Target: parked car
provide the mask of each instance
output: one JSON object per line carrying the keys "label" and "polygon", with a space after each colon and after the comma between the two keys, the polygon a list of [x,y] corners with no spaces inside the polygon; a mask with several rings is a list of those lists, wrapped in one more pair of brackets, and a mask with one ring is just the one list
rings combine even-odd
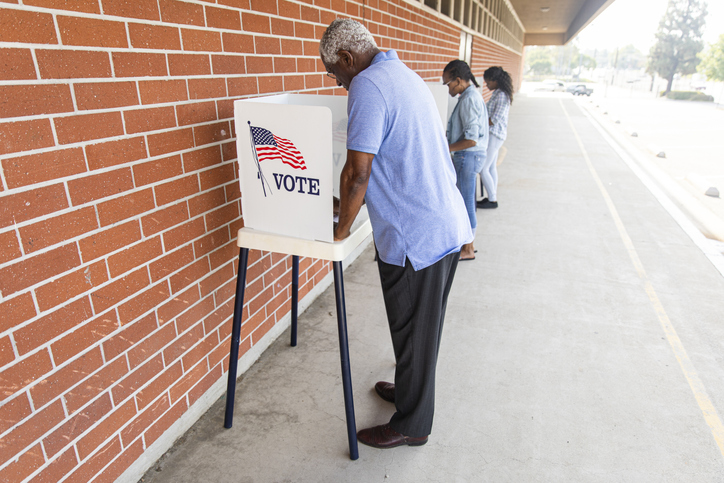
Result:
{"label": "parked car", "polygon": [[584,95],[589,96],[593,93],[593,89],[588,87],[584,84],[570,84],[566,89],[566,91],[571,93],[574,95]]}
{"label": "parked car", "polygon": [[562,81],[554,80],[544,80],[541,84],[536,90],[540,91],[561,92],[565,91],[565,85]]}

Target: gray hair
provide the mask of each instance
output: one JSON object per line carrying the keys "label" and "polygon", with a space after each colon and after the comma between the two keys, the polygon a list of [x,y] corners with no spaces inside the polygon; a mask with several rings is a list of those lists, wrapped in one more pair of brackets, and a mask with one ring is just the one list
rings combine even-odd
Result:
{"label": "gray hair", "polygon": [[339,59],[338,51],[344,50],[359,54],[364,54],[378,47],[372,35],[366,27],[359,22],[352,19],[335,19],[328,27],[323,35],[319,45],[319,50],[322,60],[327,66],[336,63]]}

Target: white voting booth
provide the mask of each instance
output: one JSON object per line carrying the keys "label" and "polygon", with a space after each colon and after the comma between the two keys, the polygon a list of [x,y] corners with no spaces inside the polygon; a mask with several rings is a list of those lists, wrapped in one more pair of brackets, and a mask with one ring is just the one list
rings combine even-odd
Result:
{"label": "white voting booth", "polygon": [[[346,159],[347,98],[342,96],[284,94],[236,101],[234,106],[242,208],[245,226],[239,230],[237,241],[240,251],[235,305],[232,332],[225,418],[224,427],[232,428],[241,322],[249,248],[293,255],[291,345],[296,346],[299,256],[304,256],[333,261],[341,363],[350,459],[358,459],[358,452],[350,370],[342,269],[342,263],[371,233],[372,229],[364,206],[353,225],[350,236],[343,241],[333,242],[333,195],[338,196],[340,174]],[[443,85],[428,83],[440,111],[440,120],[430,120],[447,124],[449,94]]]}

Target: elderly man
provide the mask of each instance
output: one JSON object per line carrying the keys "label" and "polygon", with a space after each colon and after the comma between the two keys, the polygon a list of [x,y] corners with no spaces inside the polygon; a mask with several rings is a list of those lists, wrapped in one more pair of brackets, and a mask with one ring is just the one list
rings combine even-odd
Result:
{"label": "elderly man", "polygon": [[422,79],[399,60],[395,51],[381,52],[369,31],[360,23],[350,19],[337,19],[330,24],[320,42],[320,55],[330,77],[349,91],[348,114],[347,159],[340,178],[340,212],[334,240],[345,239],[362,204],[366,200],[378,253],[378,266],[396,362],[395,383],[379,382],[374,386],[380,397],[395,404],[396,410],[389,423],[359,431],[357,439],[364,444],[379,448],[390,448],[402,445],[418,446],[426,443],[432,427],[435,392],[435,372],[447,300],[457,266],[461,246],[473,239],[464,204],[458,189],[445,135],[433,97]]}

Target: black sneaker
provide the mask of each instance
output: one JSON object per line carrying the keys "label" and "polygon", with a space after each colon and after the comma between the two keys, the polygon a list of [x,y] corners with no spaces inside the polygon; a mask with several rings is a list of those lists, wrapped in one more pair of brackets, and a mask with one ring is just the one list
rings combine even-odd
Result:
{"label": "black sneaker", "polygon": [[486,199],[476,203],[477,208],[486,209],[493,209],[498,207],[498,202],[496,201],[493,202],[489,201],[486,197]]}

